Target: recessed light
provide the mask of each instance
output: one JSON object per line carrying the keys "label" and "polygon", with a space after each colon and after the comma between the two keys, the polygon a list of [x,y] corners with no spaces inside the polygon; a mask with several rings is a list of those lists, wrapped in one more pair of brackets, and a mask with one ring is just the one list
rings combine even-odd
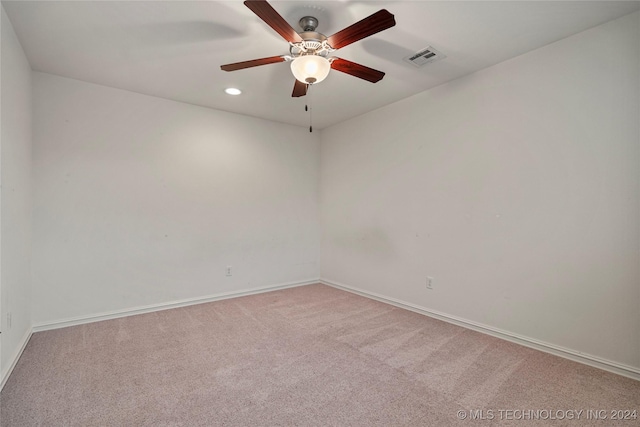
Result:
{"label": "recessed light", "polygon": [[225,89],[225,92],[230,95],[239,95],[243,92],[239,89],[235,88],[229,88]]}

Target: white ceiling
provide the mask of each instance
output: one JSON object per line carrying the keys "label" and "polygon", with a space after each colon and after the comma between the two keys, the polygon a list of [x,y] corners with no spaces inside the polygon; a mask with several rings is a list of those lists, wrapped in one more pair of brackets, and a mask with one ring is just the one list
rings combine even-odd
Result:
{"label": "white ceiling", "polygon": [[[272,64],[233,72],[220,71],[222,64],[288,53],[288,43],[244,6],[241,0],[221,1],[1,1],[34,70],[150,95],[302,126],[309,125],[309,115],[303,110],[308,97],[292,98],[293,79],[287,63]],[[304,15],[315,15],[320,21],[318,31],[328,36],[384,7],[395,15],[397,26],[339,50],[335,55],[386,72],[385,79],[375,84],[335,71],[312,90],[313,129],[326,127],[508,59],[639,9],[639,1],[363,1],[343,0],[279,1],[269,2],[297,30],[297,21]],[[401,58],[429,45],[447,55],[446,59],[417,68]],[[225,94],[224,89],[230,85],[242,89],[244,95],[233,97]]]}

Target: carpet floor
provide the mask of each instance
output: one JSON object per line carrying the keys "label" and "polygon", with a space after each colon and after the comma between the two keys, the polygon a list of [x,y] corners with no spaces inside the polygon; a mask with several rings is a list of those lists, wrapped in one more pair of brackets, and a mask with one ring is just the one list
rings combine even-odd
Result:
{"label": "carpet floor", "polygon": [[474,425],[640,425],[640,415],[618,411],[640,411],[640,386],[639,382],[323,285],[311,285],[48,331],[34,333],[0,395],[0,426],[425,426]]}

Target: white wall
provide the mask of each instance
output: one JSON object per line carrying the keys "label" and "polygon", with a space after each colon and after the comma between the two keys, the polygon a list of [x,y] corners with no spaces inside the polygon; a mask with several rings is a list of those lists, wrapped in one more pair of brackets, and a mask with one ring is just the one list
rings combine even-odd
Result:
{"label": "white wall", "polygon": [[[319,135],[303,128],[222,112],[41,73],[34,73],[34,211],[33,310],[34,324],[38,324],[161,303],[319,278],[318,160],[319,156]],[[233,266],[233,276],[225,277],[225,266]]]}
{"label": "white wall", "polygon": [[[640,369],[640,124],[640,13],[635,13],[322,131],[321,172],[322,277],[327,280],[415,305],[635,368]],[[434,276],[434,290],[426,290],[426,276]]]}
{"label": "white wall", "polygon": [[31,93],[31,69],[3,7],[1,13],[1,70],[0,169],[1,173],[0,202],[0,241],[0,327],[1,331],[0,338],[1,349],[0,356],[0,385],[5,377],[31,330],[30,273],[32,191],[31,186],[31,124],[32,116]]}

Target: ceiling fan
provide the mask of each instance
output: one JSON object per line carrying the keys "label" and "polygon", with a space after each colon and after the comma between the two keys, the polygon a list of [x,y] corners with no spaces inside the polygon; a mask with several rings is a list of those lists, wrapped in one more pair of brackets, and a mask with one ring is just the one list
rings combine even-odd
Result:
{"label": "ceiling fan", "polygon": [[302,17],[298,22],[303,32],[297,33],[278,12],[265,0],[248,0],[243,3],[268,25],[290,43],[290,55],[280,55],[223,65],[220,68],[225,71],[232,71],[280,62],[291,62],[291,70],[296,79],[292,94],[293,98],[306,95],[309,85],[318,83],[325,79],[332,69],[375,83],[381,80],[385,73],[341,58],[328,56],[333,52],[343,47],[394,26],[395,22],[394,15],[383,9],[328,37],[315,31],[319,22],[315,17],[309,16]]}

